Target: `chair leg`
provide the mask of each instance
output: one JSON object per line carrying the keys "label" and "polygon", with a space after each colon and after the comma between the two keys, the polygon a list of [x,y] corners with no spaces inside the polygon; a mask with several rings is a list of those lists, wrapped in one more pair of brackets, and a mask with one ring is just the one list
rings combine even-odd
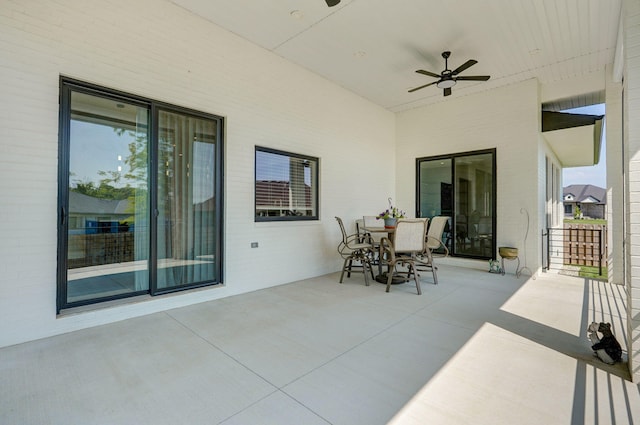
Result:
{"label": "chair leg", "polygon": [[364,278],[365,280],[365,285],[367,286],[371,285],[369,284],[368,275],[368,269],[370,269],[370,264],[367,258],[365,257],[364,256],[361,260],[363,271]]}
{"label": "chair leg", "polygon": [[368,258],[365,252],[360,252],[355,260],[360,262],[360,266],[365,280],[365,285],[369,287],[368,275],[367,277],[368,269]]}
{"label": "chair leg", "polygon": [[351,276],[352,269],[353,265],[353,259],[351,258],[348,259],[348,264],[347,277],[350,278]]}
{"label": "chair leg", "polygon": [[[370,273],[372,279],[375,279],[373,269],[371,265],[370,260],[366,255],[361,256],[356,256],[358,257],[351,256],[345,259],[343,265],[340,278],[339,283],[343,283],[345,272],[347,273],[347,277],[350,278],[354,267],[360,268],[361,266],[364,277],[366,286],[370,286],[368,278],[367,273]],[[361,263],[361,265],[353,265],[353,261],[357,261]],[[360,270],[356,270],[356,272],[360,272]]]}
{"label": "chair leg", "polygon": [[347,268],[347,263],[350,261],[348,257],[346,260],[345,258],[343,265],[341,274],[340,278],[339,283],[343,283],[343,281],[344,273]]}
{"label": "chair leg", "polygon": [[417,293],[419,295],[423,294],[422,293],[417,271],[415,267],[415,264],[411,263],[409,265],[410,270],[412,270],[414,275],[414,279],[416,283]]}
{"label": "chair leg", "polygon": [[387,294],[390,290],[391,285],[394,273],[395,267],[395,265],[391,266],[391,264],[388,268],[387,275],[387,279],[386,290]]}
{"label": "chair leg", "polygon": [[375,265],[371,262],[369,262],[369,268],[372,279],[375,280],[375,274],[374,276],[373,265]]}
{"label": "chair leg", "polygon": [[428,265],[430,266],[433,276],[435,286],[436,285],[438,284],[437,275],[437,268],[433,262],[433,257],[430,250],[427,251],[427,255]]}

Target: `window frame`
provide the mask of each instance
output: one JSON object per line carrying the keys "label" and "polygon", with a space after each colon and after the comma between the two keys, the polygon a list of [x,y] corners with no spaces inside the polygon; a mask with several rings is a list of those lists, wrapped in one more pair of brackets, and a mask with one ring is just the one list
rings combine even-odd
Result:
{"label": "window frame", "polygon": [[[317,157],[280,150],[256,145],[254,152],[254,222],[271,222],[294,221],[319,221],[319,187],[320,159]],[[259,169],[258,156],[259,152],[278,155],[285,157],[292,158],[308,161],[315,164],[315,167],[310,167],[310,191],[312,215],[290,215],[266,216],[258,214],[258,167]]]}

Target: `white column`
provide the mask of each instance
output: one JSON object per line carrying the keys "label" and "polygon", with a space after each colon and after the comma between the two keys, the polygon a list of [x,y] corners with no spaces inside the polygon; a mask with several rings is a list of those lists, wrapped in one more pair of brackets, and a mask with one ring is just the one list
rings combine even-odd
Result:
{"label": "white column", "polygon": [[624,136],[625,161],[627,166],[625,171],[626,191],[626,202],[627,207],[625,217],[627,224],[625,234],[625,246],[627,250],[627,264],[626,268],[628,293],[627,322],[629,348],[629,368],[634,382],[640,382],[640,118],[640,61],[640,0],[624,0],[622,14],[624,18],[623,24],[624,56],[624,118],[623,132]]}
{"label": "white column", "polygon": [[606,216],[608,228],[607,252],[606,262],[608,269],[608,279],[611,284],[624,284],[623,267],[624,254],[623,243],[624,239],[623,214],[624,209],[623,182],[623,164],[622,113],[622,84],[612,82],[612,65],[608,65],[606,75],[606,105],[605,109],[606,143],[606,185],[607,189],[606,208]]}

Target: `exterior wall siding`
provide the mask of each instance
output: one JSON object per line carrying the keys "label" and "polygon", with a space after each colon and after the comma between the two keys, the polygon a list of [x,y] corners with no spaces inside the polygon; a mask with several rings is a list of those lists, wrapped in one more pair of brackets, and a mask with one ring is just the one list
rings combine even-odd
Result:
{"label": "exterior wall siding", "polygon": [[[387,196],[393,196],[395,115],[168,2],[114,0],[88,3],[78,0],[8,1],[0,9],[0,126],[2,130],[0,165],[1,208],[0,277],[0,347],[56,334],[316,276],[339,270],[341,261],[335,250],[340,233],[333,216],[342,216],[352,228],[353,219],[385,207]],[[102,306],[85,312],[55,316],[56,276],[58,136],[58,102],[60,74],[118,90],[225,117],[225,244],[224,285],[108,307]],[[254,223],[254,149],[255,145],[320,157],[320,220],[311,222]],[[259,241],[259,249],[249,248],[252,241]]]}

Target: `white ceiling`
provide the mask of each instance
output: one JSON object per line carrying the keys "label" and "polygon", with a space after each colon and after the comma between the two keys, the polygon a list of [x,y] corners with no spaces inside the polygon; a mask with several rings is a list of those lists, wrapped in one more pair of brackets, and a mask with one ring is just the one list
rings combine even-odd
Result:
{"label": "white ceiling", "polygon": [[[220,26],[336,83],[389,110],[396,112],[537,77],[542,85],[543,101],[553,101],[581,94],[585,96],[577,103],[594,102],[599,98],[594,92],[604,90],[604,66],[613,63],[617,40],[621,0],[342,0],[339,5],[329,8],[323,0],[169,0]],[[450,50],[449,69],[454,69],[471,58],[479,62],[460,75],[491,75],[488,82],[460,81],[453,89],[453,95],[445,98],[436,85],[408,94],[409,89],[434,81],[431,77],[415,73],[418,68],[439,74],[445,67],[441,52]]]}

